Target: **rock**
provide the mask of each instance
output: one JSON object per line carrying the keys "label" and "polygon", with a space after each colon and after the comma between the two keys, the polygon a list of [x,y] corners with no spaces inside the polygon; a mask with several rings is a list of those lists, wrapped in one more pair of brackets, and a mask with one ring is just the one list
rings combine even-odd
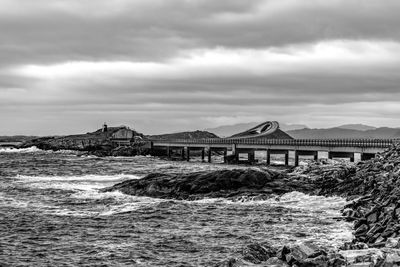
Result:
{"label": "rock", "polygon": [[386,256],[383,266],[385,267],[400,266],[400,258],[399,251],[392,251],[387,253]]}
{"label": "rock", "polygon": [[399,244],[400,238],[388,238],[385,245],[386,248],[400,248],[400,242]]}
{"label": "rock", "polygon": [[280,194],[296,190],[297,191],[308,192],[312,189],[306,183],[293,181],[288,182],[280,172],[264,171],[257,169],[235,169],[233,170],[227,170],[172,174],[158,173],[152,173],[141,179],[129,180],[101,190],[104,192],[115,191],[117,190],[130,195],[146,196],[162,198],[191,199],[197,199],[207,197],[239,197],[244,195],[255,194],[263,195]]}
{"label": "rock", "polygon": [[327,266],[328,260],[327,253],[323,250],[320,249],[316,246],[310,243],[299,243],[301,244],[296,244],[292,246],[286,254],[285,253],[284,260],[289,264],[299,266]]}
{"label": "rock", "polygon": [[331,267],[338,267],[347,266],[347,263],[344,257],[338,253],[330,253],[328,256],[328,266]]}
{"label": "rock", "polygon": [[309,258],[302,261],[297,264],[298,266],[311,267],[327,267],[328,265],[328,259],[325,255],[321,255],[314,258]]}
{"label": "rock", "polygon": [[216,265],[215,267],[237,267],[254,266],[252,267],[257,266],[251,263],[247,262],[246,262],[241,259],[233,258],[226,260]]}
{"label": "rock", "polygon": [[352,264],[357,263],[361,263],[374,264],[371,266],[374,266],[380,262],[384,261],[384,253],[380,250],[375,248],[371,248],[369,249],[357,250],[353,250],[339,251],[338,253],[345,259],[347,263]]}
{"label": "rock", "polygon": [[375,212],[370,214],[366,217],[366,218],[368,222],[368,223],[372,224],[370,223],[374,223],[378,220],[378,216],[377,212]]}
{"label": "rock", "polygon": [[357,243],[349,242],[345,242],[340,248],[340,250],[356,250],[367,249],[369,248],[368,245],[362,242],[355,242]]}
{"label": "rock", "polygon": [[290,249],[291,253],[291,254],[296,256],[296,258],[304,259],[314,255],[318,252],[320,251],[319,248],[309,243],[302,243],[294,246]]}
{"label": "rock", "polygon": [[285,246],[281,246],[283,247],[279,248],[276,255],[278,259],[282,260],[286,260],[286,255],[290,253],[290,251],[289,247]]}
{"label": "rock", "polygon": [[274,267],[288,267],[289,265],[285,262],[281,260],[276,257],[272,257],[270,258],[265,262],[265,266]]}
{"label": "rock", "polygon": [[363,224],[357,228],[354,234],[355,235],[357,236],[366,234],[368,232],[369,228],[367,224]]}
{"label": "rock", "polygon": [[242,251],[243,259],[250,262],[257,264],[266,261],[270,258],[275,256],[277,251],[277,250],[273,248],[267,244],[261,244],[255,243],[249,245]]}

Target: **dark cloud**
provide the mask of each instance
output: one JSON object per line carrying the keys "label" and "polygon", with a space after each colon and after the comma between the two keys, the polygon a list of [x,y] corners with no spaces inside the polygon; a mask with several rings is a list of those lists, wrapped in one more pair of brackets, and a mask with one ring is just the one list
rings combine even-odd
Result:
{"label": "dark cloud", "polygon": [[204,128],[221,124],[268,119],[319,126],[335,125],[341,122],[362,122],[378,125],[387,124],[394,127],[398,124],[400,71],[400,2],[393,0],[382,2],[370,0],[316,0],[312,1],[292,0],[218,0],[153,0],[139,1],[117,0],[78,1],[44,0],[0,0],[0,117],[5,129],[3,134],[20,133],[27,128],[36,134],[67,133],[74,131],[86,131],[91,127],[96,127],[106,120],[116,124],[133,124],[145,132],[165,132],[183,129]]}
{"label": "dark cloud", "polygon": [[[219,46],[239,48],[259,48],[334,39],[398,40],[400,36],[399,19],[400,2],[393,0],[389,0],[379,4],[375,1],[352,0],[348,1],[302,1],[296,0],[268,1],[213,1],[197,1],[174,0],[170,1],[115,1],[122,7],[107,15],[107,10],[102,10],[99,15],[83,14],[81,10],[101,9],[102,5],[97,6],[91,1],[56,1],[64,4],[47,9],[48,1],[39,1],[35,4],[29,4],[32,10],[6,16],[0,12],[0,30],[2,34],[0,59],[20,63],[27,60],[44,63],[71,60],[125,59],[134,60],[158,60],[171,57],[182,49]],[[27,1],[18,1],[23,6]],[[97,1],[102,4],[107,1]]]}

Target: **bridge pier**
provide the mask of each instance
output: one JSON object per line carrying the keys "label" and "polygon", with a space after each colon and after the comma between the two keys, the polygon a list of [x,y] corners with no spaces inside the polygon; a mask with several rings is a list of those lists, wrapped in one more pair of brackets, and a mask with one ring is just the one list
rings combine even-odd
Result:
{"label": "bridge pier", "polygon": [[255,161],[255,150],[251,150],[253,151],[248,152],[248,159],[249,163],[254,163]]}
{"label": "bridge pier", "polygon": [[212,161],[212,152],[215,151],[220,153],[222,149],[223,153],[223,160],[225,164],[227,161],[227,153],[228,149],[225,147],[209,147],[208,150],[208,162],[211,163]]}
{"label": "bridge pier", "polygon": [[[255,149],[236,149],[235,152],[234,156],[235,160],[234,161],[238,163],[241,162],[253,163],[256,162],[255,157]],[[247,160],[240,160],[240,154],[247,154]]]}
{"label": "bridge pier", "polygon": [[[285,166],[289,164],[289,150],[291,158],[293,152],[295,159],[295,165],[299,164],[300,157],[305,155],[314,156],[314,160],[320,157],[326,158],[325,154],[328,154],[328,158],[348,158],[354,162],[356,155],[358,160],[358,153],[361,153],[361,160],[367,160],[374,157],[375,154],[383,151],[397,141],[390,139],[368,139],[350,140],[344,139],[326,140],[290,139],[286,140],[260,139],[237,139],[215,139],[181,140],[150,140],[146,148],[153,148],[153,153],[155,156],[159,155],[177,158],[178,157],[184,160],[190,160],[190,157],[196,154],[200,157],[200,151],[197,154],[192,151],[198,150],[201,150],[201,155],[202,160],[212,161],[212,155],[213,151],[217,151],[220,156],[224,155],[224,162],[238,162],[239,153],[247,153],[249,163],[256,160],[255,151],[262,150],[267,150],[267,164],[271,164],[271,155],[276,154],[280,154],[284,155]],[[233,154],[227,152],[228,148]]]}
{"label": "bridge pier", "polygon": [[267,165],[270,165],[271,163],[271,155],[280,154],[285,156],[284,163],[285,166],[288,166],[289,164],[289,150],[276,150],[268,149],[267,152]]}
{"label": "bridge pier", "polygon": [[186,147],[186,152],[187,150],[186,155],[186,159],[189,163],[190,159],[190,147]]}
{"label": "bridge pier", "polygon": [[296,150],[295,153],[295,166],[298,166],[299,164],[299,157],[302,156],[313,156],[315,161],[318,160],[318,151],[310,151]]}
{"label": "bridge pier", "polygon": [[227,163],[227,158],[228,150],[226,147],[224,150],[224,163]]}
{"label": "bridge pier", "polygon": [[179,150],[181,150],[181,159],[184,160],[185,160],[185,147],[183,147]]}
{"label": "bridge pier", "polygon": [[361,161],[364,161],[369,160],[375,157],[375,154],[373,153],[361,153]]}
{"label": "bridge pier", "polygon": [[354,152],[334,152],[330,151],[329,153],[328,151],[328,157],[329,159],[338,158],[349,158],[350,160],[350,162],[354,162]]}

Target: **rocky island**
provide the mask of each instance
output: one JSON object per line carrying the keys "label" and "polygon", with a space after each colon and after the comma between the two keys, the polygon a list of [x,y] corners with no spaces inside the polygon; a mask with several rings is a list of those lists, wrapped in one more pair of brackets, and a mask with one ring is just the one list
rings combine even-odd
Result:
{"label": "rocky island", "polygon": [[155,135],[145,135],[129,128],[128,126],[108,127],[105,123],[103,127],[93,132],[89,132],[85,134],[81,134],[61,136],[31,137],[30,138],[18,139],[22,141],[18,148],[26,148],[34,146],[43,150],[51,150],[55,151],[62,150],[69,150],[80,151],[84,154],[88,154],[98,156],[128,156],[145,155],[150,154],[151,145],[149,140],[158,140],[180,138],[186,139],[197,138],[219,138],[214,134],[204,131],[180,132],[171,134]]}

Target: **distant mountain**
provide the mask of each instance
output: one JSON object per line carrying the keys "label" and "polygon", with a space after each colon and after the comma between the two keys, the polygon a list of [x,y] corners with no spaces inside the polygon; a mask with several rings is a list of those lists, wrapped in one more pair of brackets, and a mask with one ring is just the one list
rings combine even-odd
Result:
{"label": "distant mountain", "polygon": [[280,129],[284,131],[288,131],[302,129],[307,129],[308,127],[308,126],[301,124],[290,124],[280,123]]}
{"label": "distant mountain", "polygon": [[160,140],[165,139],[193,139],[212,138],[219,138],[218,136],[214,134],[207,131],[202,131],[196,130],[198,131],[185,132],[181,132],[168,134],[156,135],[146,136],[151,139],[156,139]]}
{"label": "distant mountain", "polygon": [[377,129],[377,127],[369,126],[370,125],[358,124],[345,124],[347,125],[342,125],[335,128],[347,129],[354,130],[364,131],[369,130],[373,130]]}
{"label": "distant mountain", "polygon": [[345,139],[348,138],[400,138],[400,129],[396,128],[392,128],[384,127],[368,130],[360,130],[346,129],[335,127],[336,128],[320,129],[300,129],[291,131],[287,131],[287,133],[296,139],[330,139],[341,138]]}
{"label": "distant mountain", "polygon": [[[242,123],[231,125],[227,125],[221,126],[214,128],[210,128],[204,130],[215,134],[221,137],[228,137],[238,133],[242,132],[251,128],[261,123],[262,122],[252,122],[248,123]],[[280,127],[281,130],[285,131],[301,129],[308,128],[306,125],[298,124],[291,124],[279,123]]]}
{"label": "distant mountain", "polygon": [[209,128],[204,130],[213,133],[221,137],[227,137],[232,135],[238,133],[242,132],[255,126],[259,123],[256,122],[252,122],[248,123],[242,123],[231,125],[225,125],[214,128]]}

